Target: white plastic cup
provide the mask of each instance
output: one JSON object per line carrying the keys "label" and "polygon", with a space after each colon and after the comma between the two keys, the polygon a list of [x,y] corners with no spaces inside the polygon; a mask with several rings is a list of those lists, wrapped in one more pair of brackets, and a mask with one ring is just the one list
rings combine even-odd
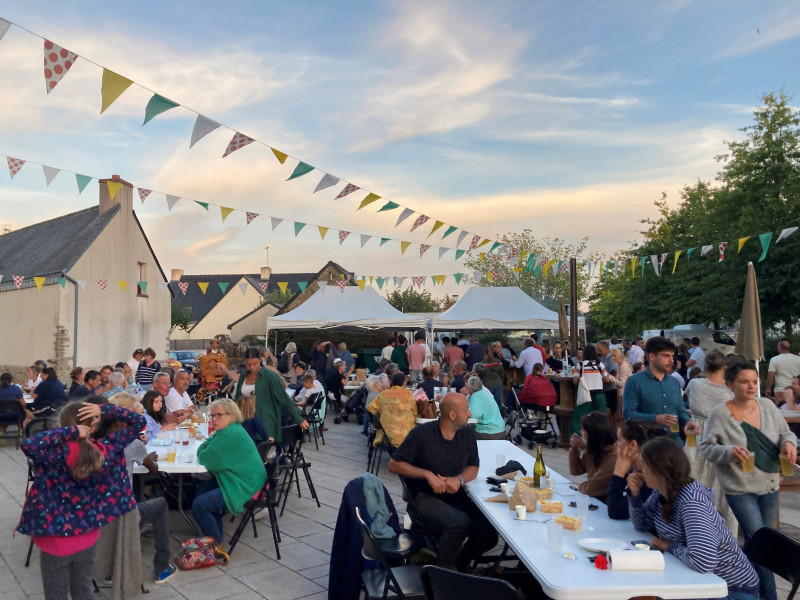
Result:
{"label": "white plastic cup", "polygon": [[577,512],[579,516],[584,517],[586,516],[588,512],[589,496],[584,495],[579,493],[576,497]]}
{"label": "white plastic cup", "polygon": [[496,462],[496,468],[498,468],[503,467],[506,463],[505,455],[503,454],[496,454],[495,458]]}
{"label": "white plastic cup", "polygon": [[526,512],[527,510],[525,505],[516,505],[515,507],[516,515],[517,519],[521,520],[525,520],[526,516]]}
{"label": "white plastic cup", "polygon": [[555,489],[555,480],[552,476],[548,476],[547,481],[547,487],[550,489]]}
{"label": "white plastic cup", "polygon": [[505,482],[506,483],[501,483],[499,487],[500,487],[502,491],[506,496],[510,496],[511,492],[509,483]]}
{"label": "white plastic cup", "polygon": [[554,521],[551,521],[546,524],[548,540],[548,549],[552,552],[561,553],[562,541],[562,526]]}

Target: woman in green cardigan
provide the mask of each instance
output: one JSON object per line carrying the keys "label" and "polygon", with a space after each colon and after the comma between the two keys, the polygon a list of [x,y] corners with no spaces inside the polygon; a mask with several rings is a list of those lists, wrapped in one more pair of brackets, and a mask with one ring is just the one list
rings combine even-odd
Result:
{"label": "woman in green cardigan", "polygon": [[197,488],[198,492],[192,506],[192,512],[203,533],[214,538],[219,549],[224,550],[224,536],[222,526],[222,516],[226,510],[236,515],[241,512],[244,504],[260,490],[266,481],[266,469],[252,440],[241,424],[242,418],[237,404],[226,397],[210,403],[208,410],[209,418],[214,426],[214,433],[197,448],[198,461],[215,477]]}

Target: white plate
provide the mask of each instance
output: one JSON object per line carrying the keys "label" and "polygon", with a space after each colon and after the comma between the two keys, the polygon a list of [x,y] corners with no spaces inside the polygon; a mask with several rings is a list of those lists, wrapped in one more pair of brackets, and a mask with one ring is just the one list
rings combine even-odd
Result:
{"label": "white plate", "polygon": [[584,538],[577,541],[578,545],[584,549],[591,552],[608,552],[627,549],[627,544],[624,542],[616,539],[606,538]]}

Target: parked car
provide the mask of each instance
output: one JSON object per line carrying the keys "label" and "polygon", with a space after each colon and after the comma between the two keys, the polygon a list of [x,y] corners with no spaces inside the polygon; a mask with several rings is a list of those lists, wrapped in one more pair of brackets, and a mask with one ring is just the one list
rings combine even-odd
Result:
{"label": "parked car", "polygon": [[177,360],[181,365],[185,369],[191,373],[199,368],[199,359],[200,353],[196,351],[173,351],[169,352],[169,361]]}

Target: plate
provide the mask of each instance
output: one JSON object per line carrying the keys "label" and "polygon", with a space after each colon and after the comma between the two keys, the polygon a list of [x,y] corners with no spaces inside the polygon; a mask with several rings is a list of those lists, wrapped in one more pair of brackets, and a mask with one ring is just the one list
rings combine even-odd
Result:
{"label": "plate", "polygon": [[155,446],[168,446],[173,445],[174,441],[171,439],[159,439],[157,438],[150,441],[149,444]]}
{"label": "plate", "polygon": [[608,552],[627,549],[627,544],[624,542],[616,539],[606,538],[584,538],[577,541],[578,545],[584,549],[591,552]]}

